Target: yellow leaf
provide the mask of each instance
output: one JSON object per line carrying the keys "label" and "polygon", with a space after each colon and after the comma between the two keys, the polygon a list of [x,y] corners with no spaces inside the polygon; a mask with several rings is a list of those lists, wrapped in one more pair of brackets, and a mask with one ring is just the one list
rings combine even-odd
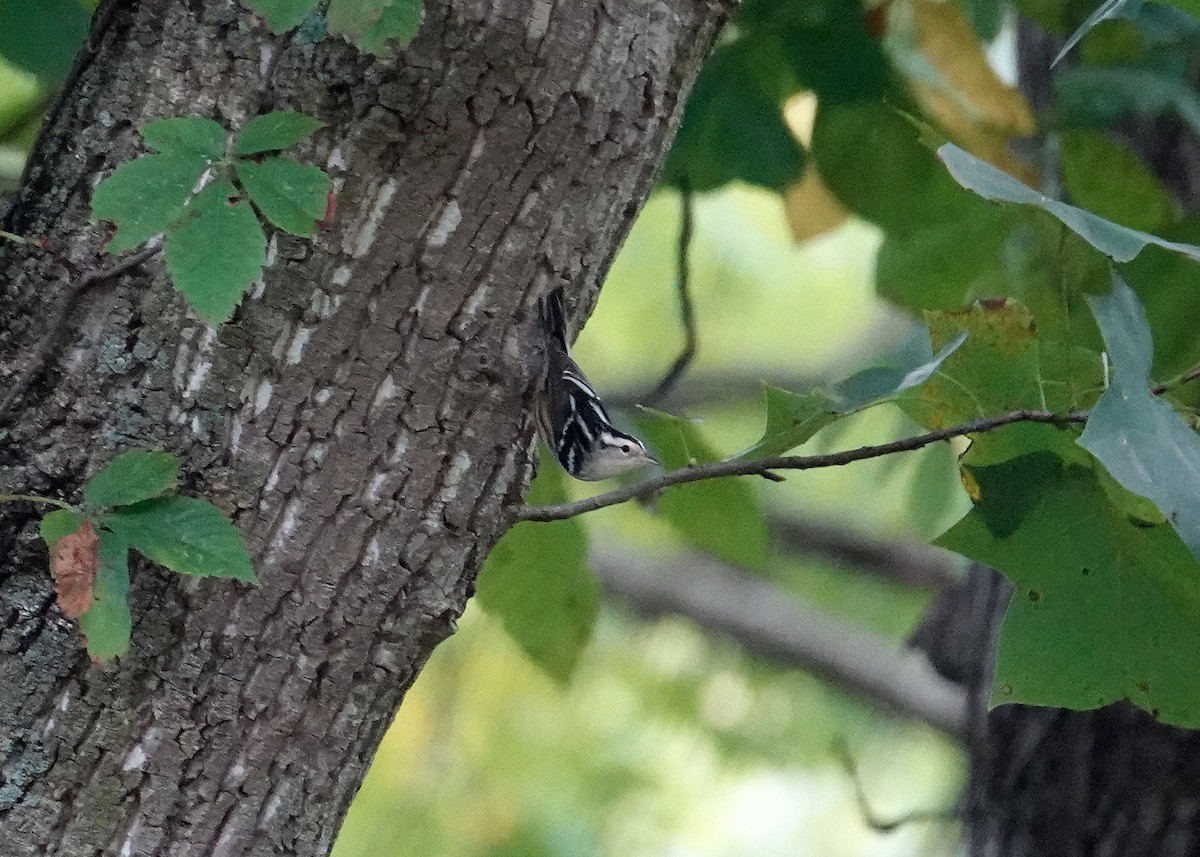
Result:
{"label": "yellow leaf", "polygon": [[833,230],[842,225],[850,217],[849,213],[833,193],[827,188],[811,160],[800,180],[787,188],[784,194],[785,215],[794,238],[797,242],[802,242]]}
{"label": "yellow leaf", "polygon": [[935,0],[905,0],[896,4],[889,16],[889,41],[892,51],[901,55],[900,66],[906,73],[914,94],[926,114],[938,123],[952,139],[970,152],[1028,183],[1036,185],[1037,177],[1030,166],[1008,151],[1010,139],[1033,135],[1037,127],[1031,110],[1021,91],[1004,83],[988,63],[982,47],[960,6],[954,3]]}

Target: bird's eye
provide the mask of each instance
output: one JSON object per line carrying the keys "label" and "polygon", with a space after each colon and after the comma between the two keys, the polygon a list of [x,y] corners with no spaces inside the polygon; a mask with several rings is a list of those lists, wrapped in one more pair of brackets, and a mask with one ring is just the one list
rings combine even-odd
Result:
{"label": "bird's eye", "polygon": [[621,450],[625,453],[629,453],[631,450],[631,448],[629,444],[624,444],[621,446]]}

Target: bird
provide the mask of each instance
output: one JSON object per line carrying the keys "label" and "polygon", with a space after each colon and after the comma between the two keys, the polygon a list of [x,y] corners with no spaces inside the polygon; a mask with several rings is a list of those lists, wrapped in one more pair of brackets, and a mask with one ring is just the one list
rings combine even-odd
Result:
{"label": "bird", "polygon": [[645,466],[660,464],[641,440],[617,428],[612,422],[599,396],[569,352],[563,289],[557,286],[540,300],[539,311],[545,338],[545,373],[540,387],[537,404],[537,422],[540,435],[566,472],[580,481],[601,481]]}

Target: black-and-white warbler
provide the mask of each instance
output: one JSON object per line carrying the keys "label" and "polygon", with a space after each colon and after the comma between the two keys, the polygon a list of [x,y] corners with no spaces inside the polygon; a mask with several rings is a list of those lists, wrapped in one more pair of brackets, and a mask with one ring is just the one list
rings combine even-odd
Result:
{"label": "black-and-white warbler", "polygon": [[602,480],[645,465],[658,463],[640,440],[617,429],[611,421],[601,401],[581,370],[569,354],[563,293],[561,288],[556,288],[540,301],[540,310],[545,336],[546,374],[537,403],[538,428],[544,441],[570,476],[586,481]]}

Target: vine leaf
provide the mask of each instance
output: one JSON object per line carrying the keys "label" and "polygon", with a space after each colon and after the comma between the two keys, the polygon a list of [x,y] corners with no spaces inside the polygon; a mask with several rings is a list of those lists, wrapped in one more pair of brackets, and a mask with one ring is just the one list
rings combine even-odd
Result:
{"label": "vine leaf", "polygon": [[297,144],[321,127],[323,123],[305,114],[294,111],[276,111],[250,119],[238,133],[233,152],[238,156],[245,156],[289,148]]}
{"label": "vine leaf", "polygon": [[227,577],[253,583],[257,582],[250,560],[237,530],[218,508],[207,501],[190,497],[168,496],[116,508],[102,518],[103,526],[126,540],[131,547],[154,562],[180,573],[201,577]]}
{"label": "vine leaf", "polygon": [[[654,511],[669,523],[684,539],[728,562],[759,570],[765,568],[769,541],[758,497],[749,482],[733,479],[713,479],[673,487],[663,493]],[[668,471],[717,460],[718,457],[691,421],[644,407],[634,418],[638,430]]]}
{"label": "vine leaf", "polygon": [[92,604],[80,619],[80,628],[86,639],[87,651],[92,658],[101,661],[126,654],[130,642],[132,622],[128,601],[129,580],[128,559],[128,546],[123,537],[102,529],[99,534],[99,565],[95,579]]}
{"label": "vine leaf", "polygon": [[1057,456],[1044,452],[1022,456],[998,466],[970,469],[978,489],[975,508],[935,543],[1001,571],[1014,583],[1015,591],[1001,626],[991,705],[1011,702],[1089,710],[1125,698],[1164,722],[1192,727],[1200,726],[1200,685],[1194,679],[1200,668],[1200,566],[1170,527],[1139,525],[1113,503],[1090,469],[1066,465]]}
{"label": "vine leaf", "polygon": [[122,506],[148,499],[173,490],[180,467],[179,460],[171,453],[131,451],[119,454],[86,483],[83,490],[85,501],[92,506]]}
{"label": "vine leaf", "polygon": [[[380,56],[391,53],[393,49],[402,49],[410,43],[419,30],[423,15],[422,0],[330,0],[324,23],[332,34],[341,36],[361,50]],[[300,25],[317,4],[317,0],[243,0],[245,5],[263,18],[273,32],[281,33]]]}
{"label": "vine leaf", "polygon": [[[501,622],[508,634],[539,667],[561,684],[567,682],[592,634],[599,607],[599,586],[586,564],[587,539],[582,525],[574,519],[542,524],[520,523],[510,529],[491,551],[478,578],[476,594],[481,608]],[[543,468],[530,487],[528,502],[557,503],[568,499],[563,474],[552,468]]]}
{"label": "vine leaf", "polygon": [[[195,311],[210,325],[218,325],[228,320],[248,287],[259,277],[266,260],[266,239],[261,226],[250,205],[240,198],[234,186],[226,181],[217,181],[202,190],[189,205],[187,217],[168,233],[165,242],[166,265],[176,287],[186,298]],[[220,248],[220,258],[214,258],[214,248]]]}
{"label": "vine leaf", "polygon": [[163,232],[166,263],[172,282],[202,319],[213,326],[229,319],[248,286],[259,277],[266,260],[266,239],[254,209],[242,197],[231,181],[236,176],[261,214],[279,228],[301,237],[310,236],[333,202],[331,179],[319,168],[276,156],[248,161],[238,156],[261,154],[294,145],[322,126],[318,120],[294,111],[276,111],[251,119],[236,137],[233,154],[227,152],[227,132],[219,123],[205,117],[178,117],[152,121],[139,130],[148,146],[159,151],[118,166],[96,189],[91,202],[95,219],[113,221],[118,228],[106,248],[111,253],[123,252]]}
{"label": "vine leaf", "polygon": [[419,29],[423,13],[422,0],[331,0],[327,20],[331,32],[342,36],[362,50],[377,55],[384,55],[389,52],[389,44],[394,44],[397,49],[405,48],[416,35]]}
{"label": "vine leaf", "polygon": [[117,225],[117,231],[104,249],[113,254],[126,251],[165,231],[180,218],[195,186],[208,166],[208,160],[203,156],[192,153],[163,153],[145,156],[119,166],[95,188],[92,199],[92,211],[94,219],[111,221]]}
{"label": "vine leaf", "polygon": [[42,516],[40,534],[49,547],[58,603],[66,616],[79,619],[89,653],[96,662],[125,654],[129,646],[132,622],[128,601],[129,586],[128,551],[131,546],[151,560],[177,572],[204,577],[226,577],[257,583],[253,568],[238,531],[216,506],[204,500],[174,495],[179,460],[167,452],[132,452],[119,454],[84,485],[86,516],[74,508],[58,509]]}
{"label": "vine leaf", "polygon": [[320,168],[279,157],[270,157],[260,161],[238,160],[235,166],[239,180],[262,215],[279,228],[301,237],[312,235],[318,220],[324,217],[332,184],[330,179]]}
{"label": "vine leaf", "polygon": [[210,160],[220,159],[224,155],[226,140],[226,130],[215,121],[202,117],[174,117],[149,122],[138,131],[148,146],[164,154],[185,155],[197,155]]}
{"label": "vine leaf", "polygon": [[938,148],[937,154],[957,183],[987,200],[1035,206],[1046,211],[1102,253],[1119,262],[1129,262],[1147,246],[1152,244],[1200,262],[1200,247],[1174,242],[1114,223],[1088,211],[1067,204],[1034,190],[1002,171],[951,143],[947,143]]}
{"label": "vine leaf", "polygon": [[75,531],[57,538],[52,548],[50,568],[55,584],[56,600],[65,617],[76,619],[83,615],[91,606],[96,573],[99,565],[99,543],[97,534],[90,521],[85,519]]}
{"label": "vine leaf", "polygon": [[85,519],[75,509],[58,509],[44,515],[40,522],[40,535],[46,543],[51,552],[60,539],[78,530]]}
{"label": "vine leaf", "polygon": [[276,33],[281,33],[294,28],[300,24],[317,4],[318,0],[244,0],[246,6],[264,19],[270,29]]}
{"label": "vine leaf", "polygon": [[1087,296],[1114,368],[1114,380],[1098,401],[1078,442],[1092,454],[1123,487],[1154,502],[1192,552],[1200,557],[1200,438],[1168,404],[1149,391],[1153,353],[1150,328],[1139,299],[1119,275],[1114,272],[1112,292],[1105,296]]}

